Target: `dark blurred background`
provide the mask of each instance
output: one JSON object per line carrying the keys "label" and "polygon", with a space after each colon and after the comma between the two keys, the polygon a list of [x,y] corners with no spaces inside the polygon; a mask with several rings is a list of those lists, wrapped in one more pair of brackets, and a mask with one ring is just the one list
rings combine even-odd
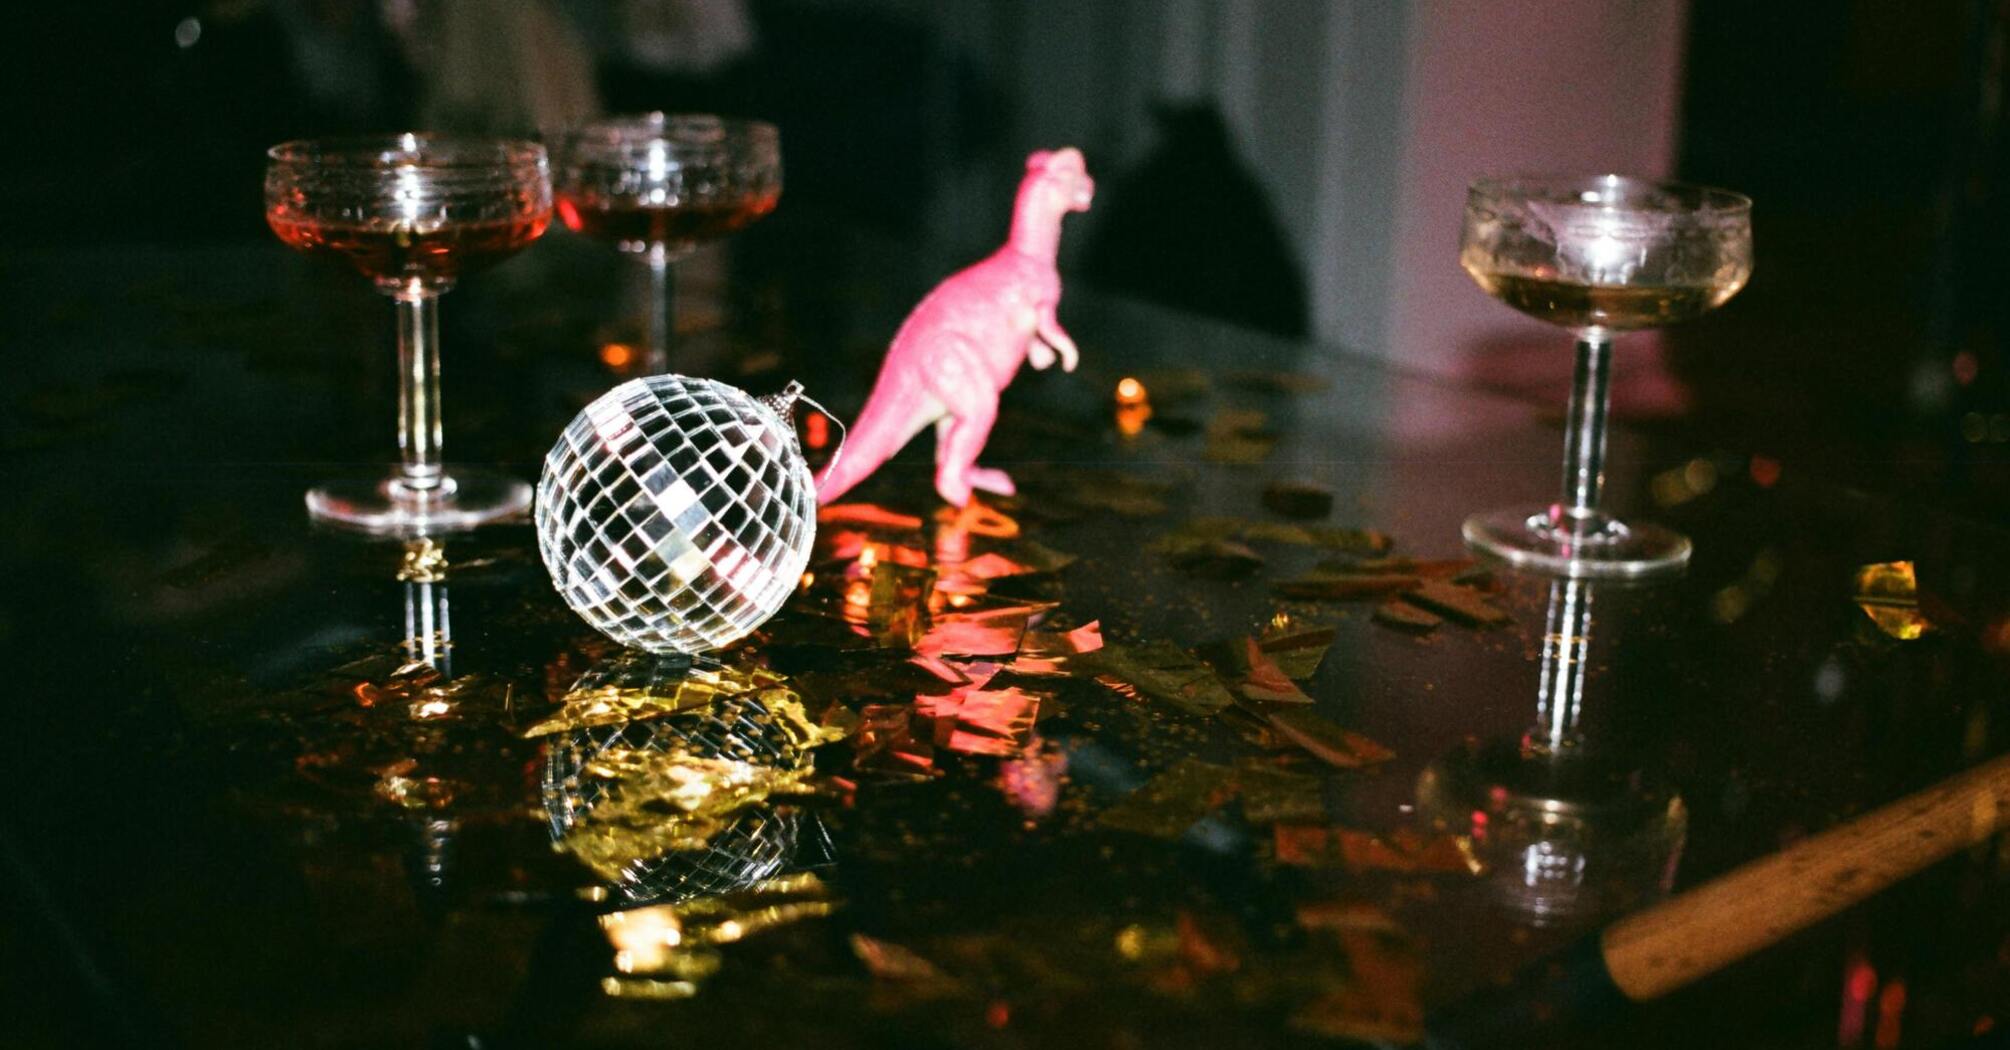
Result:
{"label": "dark blurred background", "polygon": [[[1600,0],[1551,0],[1472,11],[1458,6],[1259,0],[84,0],[14,5],[0,62],[16,145],[0,174],[10,213],[0,228],[0,259],[76,246],[261,240],[262,149],[288,137],[410,128],[544,135],[592,114],[667,108],[762,116],[783,126],[788,188],[767,244],[823,221],[906,243],[923,273],[947,273],[998,243],[1025,150],[1079,144],[1103,184],[1095,211],[1070,225],[1063,266],[1072,281],[1548,399],[1558,397],[1570,365],[1563,337],[1520,320],[1464,283],[1454,259],[1460,186],[1484,171],[1599,168],[1678,176],[1744,190],[1757,200],[1758,271],[1749,289],[1718,314],[1624,354],[1617,411],[1634,423],[1875,488],[1902,490],[2000,517],[2010,505],[2010,367],[2006,337],[2004,73],[2007,5],[1993,1],[1610,5]],[[798,266],[819,265],[816,244],[796,245]]]}
{"label": "dark blurred background", "polygon": [[[591,115],[661,109],[759,116],[781,125],[788,176],[780,210],[727,243],[731,259],[680,263],[680,289],[725,288],[719,325],[753,353],[804,331],[862,329],[827,370],[865,378],[899,314],[934,279],[996,247],[1028,149],[1077,144],[1100,182],[1094,210],[1069,220],[1062,263],[1070,287],[1150,300],[1303,341],[1313,354],[1357,354],[1525,395],[1560,417],[1571,361],[1567,337],[1521,318],[1477,291],[1455,263],[1464,185],[1482,173],[1608,169],[1723,184],[1755,197],[1758,267],[1751,286],[1717,314],[1663,335],[1635,335],[1622,353],[1615,414],[1691,455],[1829,479],[2010,521],[2010,269],[1998,248],[2010,219],[2010,159],[2004,129],[2010,0],[1840,0],[1818,5],[1742,0],[1528,0],[1489,4],[1332,0],[26,0],[10,5],[0,43],[11,160],[0,165],[0,304],[9,379],[0,379],[0,455],[65,470],[62,448],[123,404],[229,373],[253,396],[319,398],[298,411],[297,433],[261,433],[274,408],[162,427],[146,469],[176,463],[178,484],[211,486],[189,513],[165,485],[135,486],[122,503],[162,513],[159,549],[147,557],[37,557],[117,535],[84,475],[64,503],[26,503],[0,548],[30,568],[0,575],[19,595],[77,594],[0,626],[0,641],[53,638],[107,666],[124,660],[47,612],[93,601],[152,630],[193,612],[144,607],[180,587],[135,587],[167,565],[198,566],[256,540],[224,487],[181,465],[228,448],[227,471],[262,478],[298,462],[367,463],[390,441],[389,308],[349,272],[317,273],[274,241],[261,218],[263,150],[290,137],[415,129],[544,136]],[[541,353],[602,384],[571,324],[543,322],[532,307],[587,301],[614,272],[612,253],[554,230],[524,255],[456,292],[446,307],[452,448],[530,463],[549,435],[517,433],[509,389],[580,387],[523,378]],[[51,383],[74,366],[44,348],[89,345],[79,313],[134,300],[173,324],[125,353],[183,353],[172,369]],[[0,982],[44,1016],[45,932],[18,919],[41,906],[20,892],[0,908]],[[1428,441],[1463,424],[1392,404],[1381,421],[1401,440]],[[126,856],[74,857],[96,871],[68,890],[131,878]],[[192,249],[174,287],[158,286],[163,253],[122,253],[130,245]],[[274,271],[239,289],[199,265],[217,258]],[[356,383],[326,384],[328,348],[353,344]],[[149,811],[107,817],[173,841],[181,832]],[[72,788],[15,759],[17,779],[69,799]],[[311,339],[274,338],[270,319],[313,317]],[[312,564],[273,559],[253,571],[309,573]],[[811,375],[770,361],[766,382]],[[95,281],[128,295],[65,296]],[[1830,1008],[1805,985],[1779,993]],[[17,725],[18,755],[40,745]],[[481,309],[507,296],[517,313]]]}

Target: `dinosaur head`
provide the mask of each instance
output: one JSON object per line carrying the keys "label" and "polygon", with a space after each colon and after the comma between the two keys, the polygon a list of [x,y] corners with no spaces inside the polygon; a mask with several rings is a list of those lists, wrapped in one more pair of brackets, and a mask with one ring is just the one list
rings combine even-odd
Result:
{"label": "dinosaur head", "polygon": [[1068,147],[1053,151],[1041,150],[1029,155],[1024,189],[1043,196],[1058,212],[1089,210],[1096,185],[1087,172],[1083,156],[1077,148]]}

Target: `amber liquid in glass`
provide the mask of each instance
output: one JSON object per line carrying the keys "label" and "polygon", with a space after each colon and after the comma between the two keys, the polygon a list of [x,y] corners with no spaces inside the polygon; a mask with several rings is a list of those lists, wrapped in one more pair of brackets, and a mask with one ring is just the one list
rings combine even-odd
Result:
{"label": "amber liquid in glass", "polygon": [[597,198],[560,194],[555,206],[566,228],[585,235],[626,245],[673,244],[696,244],[723,238],[748,226],[775,209],[779,194],[769,193],[723,201],[662,205],[629,200]]}
{"label": "amber liquid in glass", "polygon": [[302,218],[277,210],[268,214],[269,225],[283,242],[299,251],[342,255],[360,272],[380,282],[416,279],[426,283],[446,282],[493,265],[511,256],[541,235],[549,221],[548,215],[482,222],[450,222],[422,232],[404,223],[341,223]]}
{"label": "amber liquid in glass", "polygon": [[1600,328],[1614,332],[1664,326],[1698,316],[1722,304],[1742,287],[1742,280],[1732,283],[1688,285],[1593,285],[1511,273],[1490,272],[1467,265],[1468,274],[1490,295],[1526,314],[1568,329]]}

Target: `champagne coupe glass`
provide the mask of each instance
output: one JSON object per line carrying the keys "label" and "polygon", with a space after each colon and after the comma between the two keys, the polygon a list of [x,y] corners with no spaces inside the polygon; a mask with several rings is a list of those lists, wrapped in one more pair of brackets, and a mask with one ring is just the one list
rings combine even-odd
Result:
{"label": "champagne coupe glass", "polygon": [[1715,309],[1744,286],[1752,269],[1751,201],[1742,195],[1712,188],[1605,175],[1481,179],[1468,189],[1460,263],[1483,290],[1519,311],[1572,331],[1577,337],[1577,364],[1567,423],[1562,497],[1552,505],[1481,513],[1466,520],[1463,531],[1469,546],[1520,566],[1570,577],[1636,577],[1681,569],[1692,551],[1688,538],[1653,524],[1620,521],[1599,508],[1606,440],[1609,359],[1615,334],[1682,321]]}
{"label": "champagne coupe glass", "polygon": [[265,189],[267,222],[282,241],[299,251],[343,257],[396,303],[399,374],[399,444],[403,461],[388,480],[333,482],[307,492],[309,514],[318,520],[377,534],[416,535],[461,529],[525,511],[532,493],[525,482],[461,468],[449,472],[441,463],[440,373],[436,300],[462,276],[501,262],[537,238],[548,225],[551,207],[547,157],[543,146],[528,142],[408,134],[289,142],[269,149]]}
{"label": "champagne coupe glass", "polygon": [[768,214],[777,205],[782,185],[779,132],[772,124],[706,115],[650,114],[606,119],[573,129],[560,145],[554,180],[559,217],[570,230],[610,242],[647,265],[649,301],[644,332],[644,369],[651,374],[668,371],[668,350],[672,335],[670,266],[703,244],[730,235]]}

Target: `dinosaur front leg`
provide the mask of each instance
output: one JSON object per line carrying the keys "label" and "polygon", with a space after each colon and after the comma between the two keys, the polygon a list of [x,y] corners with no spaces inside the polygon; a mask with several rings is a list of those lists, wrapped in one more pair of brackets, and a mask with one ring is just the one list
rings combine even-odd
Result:
{"label": "dinosaur front leg", "polygon": [[1078,350],[1073,340],[1059,325],[1054,303],[1047,303],[1040,310],[1035,334],[1038,340],[1052,348],[1052,352],[1058,355],[1064,371],[1072,372],[1076,368],[1079,358]]}

